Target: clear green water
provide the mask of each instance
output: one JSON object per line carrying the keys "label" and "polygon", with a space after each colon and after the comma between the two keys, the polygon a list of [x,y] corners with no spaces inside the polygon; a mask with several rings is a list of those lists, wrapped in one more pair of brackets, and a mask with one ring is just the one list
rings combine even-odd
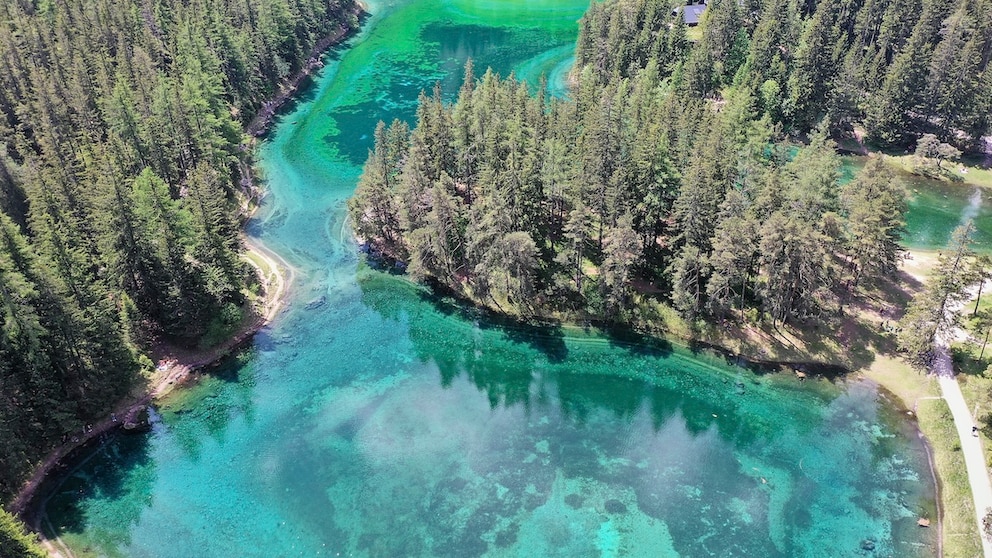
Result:
{"label": "clear green water", "polygon": [[[150,436],[117,436],[88,456],[56,489],[48,504],[48,528],[81,555],[144,557],[409,556],[933,556],[935,531],[916,528],[917,516],[934,517],[933,489],[922,445],[913,428],[870,383],[820,380],[801,384],[791,375],[755,374],[712,356],[645,339],[558,328],[535,329],[499,322],[430,295],[399,278],[360,266],[347,231],[342,204],[353,188],[376,119],[411,116],[418,90],[440,80],[448,93],[458,84],[463,57],[532,79],[545,72],[559,91],[584,2],[450,2],[412,0],[376,5],[366,31],[326,71],[308,98],[285,118],[261,153],[271,195],[249,230],[299,269],[290,306],[257,339],[253,349],[163,405]],[[308,310],[307,303],[322,296],[326,303]]]}
{"label": "clear green water", "polygon": [[[968,219],[973,220],[976,228],[973,237],[976,249],[982,251],[992,250],[992,205],[988,201],[989,192],[969,184],[944,182],[906,173],[899,174],[909,193],[909,210],[906,216],[907,230],[903,238],[904,244],[912,249],[939,250],[947,246],[954,229]],[[845,156],[843,171],[845,178],[850,178],[864,165],[865,157]]]}

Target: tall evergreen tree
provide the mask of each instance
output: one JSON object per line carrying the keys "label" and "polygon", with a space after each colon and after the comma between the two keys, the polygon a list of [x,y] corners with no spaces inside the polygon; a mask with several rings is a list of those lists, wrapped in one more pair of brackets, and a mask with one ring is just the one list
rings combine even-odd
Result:
{"label": "tall evergreen tree", "polygon": [[940,257],[933,279],[927,287],[914,297],[900,323],[899,346],[907,355],[907,359],[914,365],[921,368],[927,368],[933,361],[935,344],[941,335],[946,335],[957,324],[957,314],[948,310],[965,300],[966,289],[976,278],[969,272],[968,261],[973,255],[971,244],[975,226],[969,221],[955,229],[947,250]]}
{"label": "tall evergreen tree", "polygon": [[21,525],[17,523],[16,519],[0,508],[0,556],[11,558],[45,558],[46,554],[33,537],[25,533]]}
{"label": "tall evergreen tree", "polygon": [[885,164],[881,157],[873,157],[853,180],[845,185],[841,193],[841,203],[847,215],[846,248],[849,269],[852,274],[851,284],[855,287],[862,279],[877,280],[895,271],[901,258],[902,249],[899,243],[905,224],[902,218],[906,211],[906,192],[896,177],[894,171]]}

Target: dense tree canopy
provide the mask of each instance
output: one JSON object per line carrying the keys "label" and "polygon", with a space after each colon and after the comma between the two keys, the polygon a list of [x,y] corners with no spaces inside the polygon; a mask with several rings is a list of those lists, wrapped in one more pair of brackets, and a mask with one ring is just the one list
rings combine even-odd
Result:
{"label": "dense tree canopy", "polygon": [[890,275],[898,266],[906,193],[892,169],[876,156],[851,180],[843,181],[834,138],[864,130],[881,144],[920,144],[926,161],[952,158],[990,132],[992,25],[988,0],[950,4],[929,0],[874,0],[860,4],[833,0],[810,2],[716,0],[710,3],[694,41],[677,10],[650,0],[614,0],[592,4],[582,20],[568,100],[545,99],[543,90],[531,96],[525,84],[487,72],[477,80],[470,63],[455,103],[445,105],[439,91],[421,97],[414,130],[399,122],[381,126],[350,210],[358,236],[386,256],[408,262],[412,275],[433,280],[483,303],[524,313],[565,312],[621,320],[641,293],[666,292],[668,302],[686,318],[764,316],[774,325],[842,309],[858,288]]}
{"label": "dense tree canopy", "polygon": [[50,444],[104,412],[131,388],[140,366],[140,339],[154,336],[178,343],[192,343],[243,307],[243,288],[253,279],[239,256],[237,181],[248,162],[242,125],[290,73],[300,68],[319,39],[358,24],[352,0],[250,0],[230,2],[164,0],[0,1],[0,372],[0,497],[7,497]]}
{"label": "dense tree canopy", "polygon": [[26,534],[22,526],[9,514],[0,508],[0,556],[7,558],[43,558],[47,555],[38,545],[33,536]]}
{"label": "dense tree canopy", "polygon": [[664,74],[672,73],[672,85],[695,96],[721,99],[729,93],[753,95],[764,111],[787,132],[802,134],[826,118],[830,131],[848,131],[853,124],[864,125],[872,138],[883,144],[912,145],[921,134],[930,133],[965,148],[974,147],[983,135],[989,135],[992,73],[988,69],[992,53],[992,4],[987,0],[968,0],[952,3],[930,0],[873,0],[859,3],[836,0],[806,2],[717,0],[709,2],[698,42],[689,46],[681,17],[670,18],[667,5],[650,0],[617,0],[593,4],[583,20],[576,53],[578,66],[592,68],[602,82],[631,76],[653,59]]}
{"label": "dense tree canopy", "polygon": [[[679,108],[678,91],[661,79],[654,59],[632,76],[601,82],[590,67],[578,68],[575,100],[548,102],[511,77],[503,80],[490,71],[476,81],[469,70],[455,104],[443,104],[439,91],[421,97],[414,131],[401,122],[377,128],[374,146],[350,208],[358,235],[388,256],[409,262],[409,272],[420,279],[428,277],[479,301],[506,310],[507,303],[523,313],[576,312],[607,319],[621,319],[632,304],[639,280],[661,286],[670,293],[670,303],[686,317],[734,315],[754,307],[777,323],[818,314],[827,306],[839,306],[844,293],[892,271],[897,266],[905,193],[889,167],[876,157],[850,182],[841,186],[840,163],[834,143],[816,129],[807,145],[778,144],[772,122],[752,95],[734,96],[717,112],[708,101],[696,100],[700,108]],[[683,148],[674,141],[687,122],[700,133]]]}

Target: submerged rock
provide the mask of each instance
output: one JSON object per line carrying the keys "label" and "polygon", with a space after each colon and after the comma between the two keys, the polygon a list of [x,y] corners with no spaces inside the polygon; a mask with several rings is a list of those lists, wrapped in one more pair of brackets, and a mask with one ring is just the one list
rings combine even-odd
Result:
{"label": "submerged rock", "polygon": [[134,409],[126,416],[122,427],[126,432],[133,433],[145,432],[151,428],[149,410],[147,406],[142,405]]}
{"label": "submerged rock", "polygon": [[576,494],[569,494],[565,496],[564,501],[568,506],[574,509],[578,509],[582,507],[584,500],[580,495]]}
{"label": "submerged rock", "polygon": [[605,502],[604,506],[607,512],[615,514],[627,513],[627,507],[623,503],[618,500],[614,499],[610,499]]}

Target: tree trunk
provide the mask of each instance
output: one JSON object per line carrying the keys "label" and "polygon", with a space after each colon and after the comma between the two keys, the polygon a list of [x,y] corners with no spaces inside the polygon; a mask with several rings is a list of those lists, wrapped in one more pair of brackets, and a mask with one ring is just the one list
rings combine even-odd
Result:
{"label": "tree trunk", "polygon": [[983,276],[980,282],[976,300],[976,304],[972,314],[972,318],[976,316],[979,308],[979,305],[985,280]]}
{"label": "tree trunk", "polygon": [[748,267],[745,272],[745,276],[741,286],[741,291],[739,299],[739,306],[741,318],[741,323],[743,324],[745,320],[745,314],[744,307],[745,297],[747,286],[750,281],[751,277],[750,271],[750,267]]}

